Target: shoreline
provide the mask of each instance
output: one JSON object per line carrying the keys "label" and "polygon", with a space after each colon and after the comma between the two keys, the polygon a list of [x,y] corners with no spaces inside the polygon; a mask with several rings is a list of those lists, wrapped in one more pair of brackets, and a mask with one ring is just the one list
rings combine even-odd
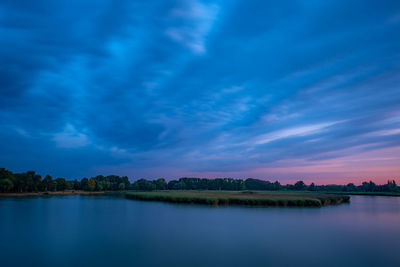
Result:
{"label": "shoreline", "polygon": [[[45,192],[27,192],[19,193],[15,192],[11,193],[0,193],[0,197],[14,197],[35,196],[49,196],[58,195],[62,196],[77,195],[96,195],[113,194],[117,194],[135,192],[130,190],[118,191],[88,191],[77,190],[73,191],[67,191],[61,192],[63,191]],[[281,193],[290,193],[288,192],[297,193],[312,193],[323,194],[342,195],[377,196],[396,197],[400,197],[400,193],[392,192],[352,192],[334,191],[330,192],[324,191],[286,191],[282,190],[274,191],[270,191],[257,191],[261,193],[263,192],[266,193],[270,192]],[[180,192],[173,190],[166,190],[166,192],[176,192]],[[204,192],[214,192],[213,190],[204,190]],[[220,191],[215,189],[215,192],[222,192]],[[187,191],[186,189],[181,191]],[[149,192],[154,192],[153,190]],[[229,192],[228,190],[224,192]]]}
{"label": "shoreline", "polygon": [[60,196],[66,195],[64,196],[73,195],[102,195],[110,192],[106,191],[92,191],[94,192],[88,191],[82,191],[76,190],[78,191],[69,191],[61,192],[63,191],[49,192],[37,192],[13,193],[0,193],[0,197],[15,197],[34,196],[45,196],[62,195]]}
{"label": "shoreline", "polygon": [[394,192],[351,192],[335,191],[329,192],[317,191],[315,192],[329,194],[349,195],[353,195],[358,196],[356,195],[365,196],[376,196],[395,197],[400,197],[400,193]]}

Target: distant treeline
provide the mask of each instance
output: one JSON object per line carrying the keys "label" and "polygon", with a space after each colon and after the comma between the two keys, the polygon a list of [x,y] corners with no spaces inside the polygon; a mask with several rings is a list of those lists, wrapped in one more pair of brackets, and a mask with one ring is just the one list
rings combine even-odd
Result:
{"label": "distant treeline", "polygon": [[385,185],[377,185],[373,182],[363,182],[361,186],[357,186],[352,183],[345,185],[316,185],[313,183],[306,185],[303,181],[299,181],[294,184],[281,185],[278,181],[273,182],[250,178],[245,180],[228,178],[218,178],[214,179],[198,178],[181,178],[178,180],[173,180],[166,183],[165,179],[161,178],[156,180],[149,180],[141,179],[132,184],[131,188],[135,190],[147,191],[158,190],[226,190],[230,191],[245,190],[263,190],[276,191],[280,190],[287,191],[313,191],[358,192],[400,192],[400,187],[397,186],[395,180],[389,180]]}
{"label": "distant treeline", "polygon": [[127,176],[122,177],[114,175],[105,176],[101,175],[90,178],[76,179],[72,181],[64,178],[58,178],[54,179],[48,174],[44,178],[33,171],[23,173],[13,173],[3,168],[0,168],[0,192],[36,192],[59,191],[72,190],[95,191],[110,191],[133,190],[145,191],[162,190],[225,190],[229,191],[252,190],[268,190],[275,191],[279,190],[294,191],[319,191],[352,192],[400,192],[400,188],[394,180],[389,180],[385,185],[377,185],[373,182],[363,182],[362,185],[357,186],[352,183],[345,185],[316,185],[313,183],[306,185],[303,181],[299,181],[294,184],[282,185],[277,181],[272,182],[250,178],[244,180],[240,179],[224,178],[209,179],[203,178],[181,178],[177,180],[172,180],[168,182],[163,178],[152,180],[140,179],[131,184]]}
{"label": "distant treeline", "polygon": [[114,175],[107,176],[105,177],[101,175],[91,178],[84,178],[79,181],[76,179],[72,181],[61,178],[53,179],[51,175],[46,175],[42,180],[42,176],[37,174],[33,171],[29,171],[25,173],[13,173],[3,168],[0,168],[0,192],[36,192],[59,191],[73,190],[94,191],[116,191],[128,189],[132,186],[127,176],[122,177]]}

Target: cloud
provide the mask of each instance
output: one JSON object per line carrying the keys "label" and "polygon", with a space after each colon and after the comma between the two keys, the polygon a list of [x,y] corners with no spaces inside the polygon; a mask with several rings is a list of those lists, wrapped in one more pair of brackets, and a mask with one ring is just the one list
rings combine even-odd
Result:
{"label": "cloud", "polygon": [[327,123],[322,123],[318,124],[301,126],[293,128],[285,129],[278,131],[266,134],[256,137],[256,140],[255,144],[264,144],[277,140],[290,137],[303,136],[319,133],[325,128],[333,125],[339,122],[329,122]]}
{"label": "cloud", "polygon": [[[215,4],[204,4],[198,1],[193,0],[185,2],[187,3],[181,7],[174,8],[170,11],[169,20],[180,25],[169,27],[165,30],[165,34],[173,40],[189,48],[194,53],[200,55],[206,53],[206,38],[218,14],[218,6]],[[182,20],[184,23],[178,23]]]}
{"label": "cloud", "polygon": [[67,124],[62,132],[56,133],[54,134],[53,141],[57,142],[56,143],[56,146],[62,148],[75,148],[84,147],[90,144],[89,138],[84,134],[77,131],[73,125],[69,124]]}
{"label": "cloud", "polygon": [[[204,176],[271,177],[289,179],[298,173],[315,177],[343,177],[345,172],[355,173],[349,164],[344,164],[341,175],[329,167],[359,154],[360,169],[364,155],[367,162],[375,152],[399,146],[398,129],[400,104],[399,25],[396,20],[400,6],[396,1],[380,1],[288,2],[199,0],[183,1],[112,1],[108,0],[58,1],[39,0],[34,3],[5,0],[0,3],[0,96],[1,162],[7,167],[19,170],[34,169],[62,176],[95,175],[98,171],[144,177],[197,175]],[[389,166],[377,159],[374,174],[381,167],[394,172],[396,168],[391,160]]]}

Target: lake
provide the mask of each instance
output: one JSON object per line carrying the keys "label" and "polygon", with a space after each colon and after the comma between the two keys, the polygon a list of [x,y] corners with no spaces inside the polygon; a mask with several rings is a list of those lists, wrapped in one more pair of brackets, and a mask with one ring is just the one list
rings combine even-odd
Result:
{"label": "lake", "polygon": [[318,208],[261,208],[233,206],[223,207],[172,204],[168,203],[128,200],[118,196],[53,196],[49,197],[30,197],[0,198],[0,266],[188,266],[400,266],[400,197],[351,196],[351,204]]}

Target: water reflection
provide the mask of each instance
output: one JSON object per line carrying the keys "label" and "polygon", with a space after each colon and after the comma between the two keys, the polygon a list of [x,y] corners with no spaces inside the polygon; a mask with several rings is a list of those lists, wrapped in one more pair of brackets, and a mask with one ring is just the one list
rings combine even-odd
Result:
{"label": "water reflection", "polygon": [[113,196],[52,196],[54,197],[0,198],[0,246],[1,266],[67,266],[76,265],[99,266],[283,266],[400,266],[400,255],[398,251],[400,244],[400,198],[388,197],[353,196],[350,204],[320,208],[260,208],[238,207],[215,207],[135,201]]}

